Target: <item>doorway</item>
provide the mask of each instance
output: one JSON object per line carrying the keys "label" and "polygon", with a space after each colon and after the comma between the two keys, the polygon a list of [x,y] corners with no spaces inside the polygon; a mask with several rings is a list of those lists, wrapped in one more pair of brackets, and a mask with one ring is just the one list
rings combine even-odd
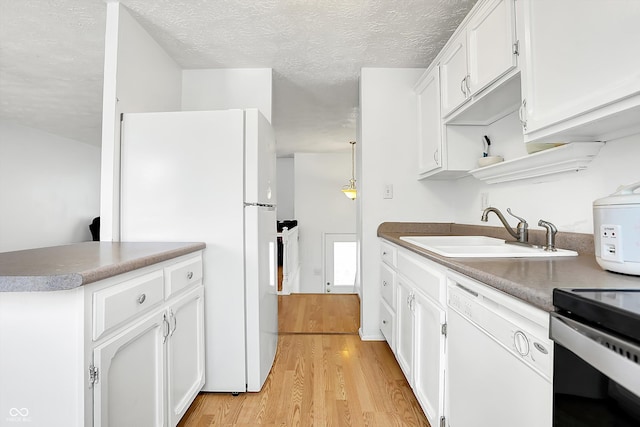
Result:
{"label": "doorway", "polygon": [[356,293],[355,288],[357,261],[356,233],[325,233],[324,238],[324,293],[349,294]]}

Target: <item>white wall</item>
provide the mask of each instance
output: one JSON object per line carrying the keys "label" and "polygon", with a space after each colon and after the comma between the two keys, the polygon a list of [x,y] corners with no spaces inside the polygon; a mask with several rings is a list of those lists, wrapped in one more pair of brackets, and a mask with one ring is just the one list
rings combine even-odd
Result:
{"label": "white wall", "polygon": [[294,189],[295,185],[294,174],[294,158],[277,158],[277,219],[280,220],[295,219],[294,198]]}
{"label": "white wall", "polygon": [[184,111],[201,110],[234,109],[258,108],[271,123],[272,101],[272,70],[268,68],[255,68],[253,69],[216,69],[184,70],[182,84],[182,107]]}
{"label": "white wall", "polygon": [[[462,179],[457,184],[455,202],[456,209],[455,222],[469,224],[488,224],[480,222],[480,193],[488,193],[489,204],[505,211],[507,207],[511,207],[513,212],[525,218],[533,229],[543,229],[537,225],[539,219],[544,219],[553,223],[560,231],[586,233],[593,233],[592,202],[615,191],[618,186],[640,181],[640,134],[638,134],[607,142],[586,170],[547,177],[541,179],[489,185],[470,177]],[[500,226],[500,222],[491,214],[489,225]],[[514,220],[510,222],[515,225],[518,221]]]}
{"label": "white wall", "polygon": [[[418,181],[416,148],[417,126],[416,97],[412,88],[424,69],[394,69],[364,68],[361,75],[360,88],[360,128],[361,140],[357,146],[359,170],[359,208],[358,227],[361,240],[359,244],[360,253],[361,333],[362,339],[383,339],[379,329],[379,255],[380,246],[376,231],[381,222],[390,221],[449,222],[455,217],[451,192],[455,187],[455,182],[443,181]],[[393,184],[393,199],[383,199],[384,184]]]}
{"label": "white wall", "polygon": [[0,119],[0,252],[59,245],[92,240],[88,226],[99,213],[100,169],[100,148],[87,144],[16,124]]}
{"label": "white wall", "polygon": [[105,41],[105,61],[103,107],[102,152],[101,207],[101,241],[119,240],[119,202],[120,114],[131,112],[176,111],[181,110],[181,97],[182,71],[174,61],[118,2],[108,2]]}
{"label": "white wall", "polygon": [[300,292],[305,293],[324,293],[323,278],[323,233],[356,233],[356,205],[354,201],[348,199],[341,191],[342,186],[348,183],[351,173],[351,153],[314,154],[298,153],[294,156],[295,204],[295,213],[299,228],[299,253],[301,267],[300,282]]}

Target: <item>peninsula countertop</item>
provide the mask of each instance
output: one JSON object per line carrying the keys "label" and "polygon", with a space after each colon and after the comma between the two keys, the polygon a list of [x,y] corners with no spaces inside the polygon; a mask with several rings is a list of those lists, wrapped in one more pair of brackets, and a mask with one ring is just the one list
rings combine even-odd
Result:
{"label": "peninsula countertop", "polygon": [[[455,271],[477,280],[547,311],[553,311],[552,294],[554,288],[583,288],[640,289],[640,276],[632,276],[605,271],[596,263],[591,235],[572,233],[559,234],[558,247],[575,250],[580,254],[575,257],[540,258],[447,258],[401,240],[400,236],[415,235],[482,235],[510,239],[497,227],[474,226],[445,223],[382,223],[378,229],[378,236]],[[531,236],[536,244],[544,237],[544,231],[540,234]]]}
{"label": "peninsula countertop", "polygon": [[68,290],[124,273],[204,249],[206,245],[200,242],[181,243],[175,242],[84,242],[75,244],[0,253],[0,292],[26,292]]}

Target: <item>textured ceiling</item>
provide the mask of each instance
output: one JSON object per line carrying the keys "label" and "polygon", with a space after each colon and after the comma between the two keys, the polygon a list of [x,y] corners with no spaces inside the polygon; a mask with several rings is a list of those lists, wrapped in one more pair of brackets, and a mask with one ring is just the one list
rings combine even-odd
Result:
{"label": "textured ceiling", "polygon": [[[280,155],[302,152],[349,151],[348,141],[354,139],[358,104],[358,78],[361,67],[427,67],[476,0],[129,0],[120,1],[184,69],[219,68],[271,67],[274,75],[273,118]],[[0,0],[0,117],[95,145],[100,145],[101,104],[105,16],[106,7],[103,0]]]}

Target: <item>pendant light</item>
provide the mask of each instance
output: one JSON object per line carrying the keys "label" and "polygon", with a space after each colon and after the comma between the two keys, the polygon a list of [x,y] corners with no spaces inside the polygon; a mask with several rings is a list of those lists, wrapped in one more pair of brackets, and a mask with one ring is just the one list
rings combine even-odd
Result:
{"label": "pendant light", "polygon": [[343,186],[342,191],[349,199],[354,200],[356,199],[357,192],[356,187],[356,181],[354,176],[355,164],[355,147],[356,141],[350,141],[351,147],[351,160],[352,158],[351,178],[348,185]]}

